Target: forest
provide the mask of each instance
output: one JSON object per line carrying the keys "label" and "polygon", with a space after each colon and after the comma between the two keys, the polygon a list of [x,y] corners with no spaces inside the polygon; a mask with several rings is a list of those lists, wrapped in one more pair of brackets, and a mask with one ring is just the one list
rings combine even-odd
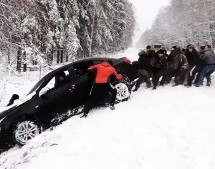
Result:
{"label": "forest", "polygon": [[112,53],[126,49],[132,43],[132,39],[135,22],[133,7],[131,3],[127,0],[7,0],[9,1],[0,0],[0,49],[1,53],[0,60],[1,64],[8,65],[16,65],[16,71],[21,72],[25,72],[30,65],[53,65],[54,61],[56,63],[68,62],[84,58]]}
{"label": "forest", "polygon": [[203,45],[209,44],[215,47],[215,1],[213,0],[171,0],[170,5],[160,10],[158,15],[152,26],[149,30],[145,31],[138,43],[138,47],[144,47],[149,44],[153,45],[154,44],[160,44],[169,47],[173,45],[178,45],[184,47],[188,44],[192,44],[199,48],[202,44]]}

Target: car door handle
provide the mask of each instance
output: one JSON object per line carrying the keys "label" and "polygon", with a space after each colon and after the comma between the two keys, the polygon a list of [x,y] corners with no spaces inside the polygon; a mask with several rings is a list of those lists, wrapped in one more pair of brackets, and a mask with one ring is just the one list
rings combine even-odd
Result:
{"label": "car door handle", "polygon": [[75,89],[75,85],[74,84],[72,85],[71,86],[69,90],[69,92],[73,92]]}

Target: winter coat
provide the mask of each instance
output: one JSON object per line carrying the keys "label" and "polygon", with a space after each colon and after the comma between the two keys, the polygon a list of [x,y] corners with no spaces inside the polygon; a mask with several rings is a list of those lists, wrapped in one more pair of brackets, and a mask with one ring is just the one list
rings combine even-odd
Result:
{"label": "winter coat", "polygon": [[192,66],[190,67],[197,65],[201,65],[201,61],[199,53],[194,49],[191,53],[188,49],[185,53],[185,54],[187,58],[189,66]]}
{"label": "winter coat", "polygon": [[120,80],[123,76],[122,75],[117,73],[116,69],[107,62],[103,62],[99,64],[97,64],[88,68],[88,70],[95,73],[95,83],[100,84],[104,84],[109,82],[110,78],[110,77],[114,77],[112,75],[114,74],[116,78]]}
{"label": "winter coat", "polygon": [[169,68],[172,69],[177,70],[179,68],[180,60],[180,54],[176,51],[172,51],[169,56],[168,58]]}
{"label": "winter coat", "polygon": [[154,71],[167,70],[168,66],[167,63],[168,65],[167,60],[168,59],[164,56],[161,57],[157,56],[155,62],[153,71],[154,69]]}
{"label": "winter coat", "polygon": [[139,65],[138,69],[142,69],[149,70],[152,68],[151,61],[152,55],[148,53],[144,52],[141,52],[137,55],[139,55],[138,64]]}
{"label": "winter coat", "polygon": [[215,55],[213,51],[212,50],[208,50],[210,51],[206,51],[202,56],[202,59],[205,65],[206,64],[215,64]]}
{"label": "winter coat", "polygon": [[169,56],[168,60],[169,64],[169,68],[175,70],[189,69],[187,68],[189,67],[187,57],[183,54],[176,51],[172,51]]}
{"label": "winter coat", "polygon": [[184,54],[179,54],[180,59],[179,70],[185,70],[189,68],[189,66],[187,58]]}

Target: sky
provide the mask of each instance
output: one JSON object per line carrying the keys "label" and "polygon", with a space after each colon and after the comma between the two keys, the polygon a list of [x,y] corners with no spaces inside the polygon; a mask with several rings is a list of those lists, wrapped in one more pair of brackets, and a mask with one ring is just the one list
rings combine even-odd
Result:
{"label": "sky", "polygon": [[137,20],[136,19],[137,25],[137,27],[135,33],[135,40],[133,41],[137,41],[139,36],[141,36],[141,35],[145,30],[150,29],[150,28],[158,13],[159,9],[165,6],[169,6],[168,5],[170,2],[170,0],[130,0],[131,4],[132,2],[135,8],[135,13]]}

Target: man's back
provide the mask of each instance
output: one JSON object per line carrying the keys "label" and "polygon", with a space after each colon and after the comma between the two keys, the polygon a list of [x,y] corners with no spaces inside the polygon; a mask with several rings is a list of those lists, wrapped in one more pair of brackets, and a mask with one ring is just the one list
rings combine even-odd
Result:
{"label": "man's back", "polygon": [[211,50],[206,51],[203,55],[202,58],[202,59],[205,64],[215,64],[215,55],[213,51]]}

